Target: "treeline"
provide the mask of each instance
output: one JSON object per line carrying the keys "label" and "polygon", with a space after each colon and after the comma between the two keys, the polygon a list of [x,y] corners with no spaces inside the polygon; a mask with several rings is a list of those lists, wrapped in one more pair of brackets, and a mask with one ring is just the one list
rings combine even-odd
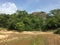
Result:
{"label": "treeline", "polygon": [[44,31],[46,31],[50,29],[55,29],[60,28],[60,9],[53,9],[55,10],[51,10],[49,13],[43,12],[34,12],[30,14],[29,13],[25,11],[21,11],[17,10],[16,13],[12,14],[0,14],[0,27],[8,28],[8,30],[12,30],[21,31],[41,31],[39,30]]}

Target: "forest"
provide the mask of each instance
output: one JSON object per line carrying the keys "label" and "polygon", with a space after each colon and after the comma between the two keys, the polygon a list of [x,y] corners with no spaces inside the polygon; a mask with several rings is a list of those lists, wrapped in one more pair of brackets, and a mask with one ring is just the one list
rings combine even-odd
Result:
{"label": "forest", "polygon": [[39,12],[35,12],[29,13],[28,12],[24,10],[24,11],[17,10],[14,14],[8,14],[0,13],[0,27],[5,28],[7,28],[9,30],[22,31],[43,31],[56,30],[54,29],[58,30],[54,33],[60,34],[60,9],[54,9],[48,12],[48,13],[43,11]]}

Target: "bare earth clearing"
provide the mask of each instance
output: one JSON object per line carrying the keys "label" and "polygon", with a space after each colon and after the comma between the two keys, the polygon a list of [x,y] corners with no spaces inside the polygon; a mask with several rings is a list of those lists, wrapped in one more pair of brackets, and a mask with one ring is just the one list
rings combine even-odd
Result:
{"label": "bare earth clearing", "polygon": [[25,32],[20,32],[8,31],[0,31],[0,45],[60,45],[60,36],[52,33],[53,32],[42,32],[36,31],[38,32],[34,31],[30,32],[23,31]]}

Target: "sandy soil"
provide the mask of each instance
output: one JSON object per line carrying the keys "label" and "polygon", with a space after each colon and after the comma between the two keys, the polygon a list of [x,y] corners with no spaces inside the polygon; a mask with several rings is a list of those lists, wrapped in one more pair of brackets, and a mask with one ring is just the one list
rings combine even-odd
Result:
{"label": "sandy soil", "polygon": [[18,34],[18,32],[8,31],[0,31],[0,39],[6,38],[10,36],[10,34],[14,33],[17,34]]}
{"label": "sandy soil", "polygon": [[[0,39],[7,38],[10,34],[15,33],[15,34],[19,34],[19,32],[9,31],[0,31]],[[43,34],[52,34],[52,32],[45,32],[33,31],[32,32],[30,31],[26,32],[28,31],[23,31],[25,32],[20,32],[20,34],[30,34],[34,35]]]}
{"label": "sandy soil", "polygon": [[21,34],[34,34],[32,35],[36,34],[34,35],[39,34],[53,34],[53,32],[45,32],[33,31],[32,32],[30,31],[26,32],[28,31],[23,31],[25,32],[21,32]]}
{"label": "sandy soil", "polygon": [[[24,31],[24,32],[15,32],[15,31],[0,31],[0,39],[2,39],[2,40],[0,40],[0,43],[2,43],[4,45],[5,44],[4,42],[8,42],[13,40],[16,40],[16,41],[20,39],[23,39],[24,38],[25,39],[31,38],[31,37],[39,35],[38,36],[41,36],[44,37],[44,39],[46,41],[46,45],[59,45],[60,44],[60,36],[55,34],[53,34],[53,32],[39,32],[39,31],[28,31],[28,32],[27,31]],[[19,44],[23,44],[28,41],[24,41],[20,43],[20,41],[19,41],[16,43],[17,44],[19,45]],[[19,43],[18,43],[19,42]],[[4,43],[4,44],[3,43]],[[10,44],[10,43],[9,43]],[[12,45],[13,45],[13,44]]]}
{"label": "sandy soil", "polygon": [[0,39],[7,38],[9,36],[7,35],[0,35]]}

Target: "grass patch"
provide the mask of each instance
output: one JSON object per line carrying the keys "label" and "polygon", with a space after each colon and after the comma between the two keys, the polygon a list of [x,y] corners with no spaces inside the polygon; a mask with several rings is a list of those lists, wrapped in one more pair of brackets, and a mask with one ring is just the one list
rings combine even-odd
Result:
{"label": "grass patch", "polygon": [[7,29],[8,28],[4,28],[0,27],[0,31],[6,31]]}
{"label": "grass patch", "polygon": [[30,45],[45,45],[45,38],[42,36],[35,36]]}

